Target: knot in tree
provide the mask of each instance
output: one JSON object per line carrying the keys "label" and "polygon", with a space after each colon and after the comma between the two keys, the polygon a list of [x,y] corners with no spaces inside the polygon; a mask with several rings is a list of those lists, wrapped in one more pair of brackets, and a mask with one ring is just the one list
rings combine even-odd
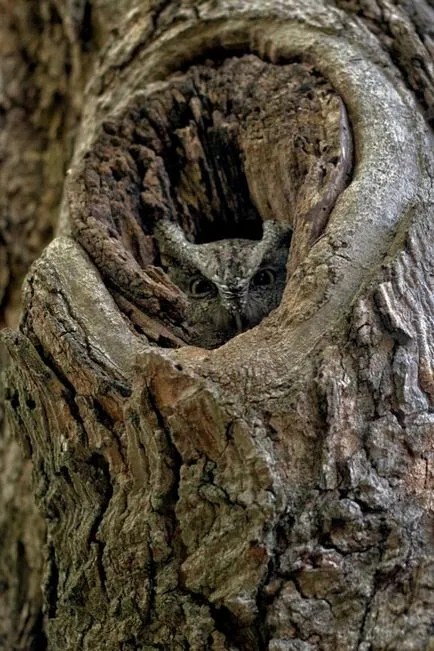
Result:
{"label": "knot in tree", "polygon": [[[279,305],[285,284],[287,259],[292,230],[296,227],[290,272],[294,268],[323,230],[333,204],[350,176],[352,144],[344,104],[332,86],[312,65],[297,63],[275,65],[247,55],[193,65],[185,74],[176,73],[165,82],[138,93],[119,117],[105,120],[94,145],[86,155],[69,191],[73,232],[100,270],[121,309],[142,333],[161,345],[180,345],[182,341],[212,349],[239,332],[258,324],[266,314]],[[167,272],[164,277],[155,267],[162,267]]]}

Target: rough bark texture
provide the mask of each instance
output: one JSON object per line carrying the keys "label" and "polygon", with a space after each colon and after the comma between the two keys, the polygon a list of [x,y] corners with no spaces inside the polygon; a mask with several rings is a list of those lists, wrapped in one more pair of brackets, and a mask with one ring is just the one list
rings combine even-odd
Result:
{"label": "rough bark texture", "polygon": [[[81,93],[84,77],[79,70],[86,62],[84,35],[67,28],[70,18],[51,2],[23,2],[13,3],[2,0],[0,4],[1,21],[0,32],[1,83],[0,90],[0,325],[17,326],[20,307],[20,286],[29,266],[52,236],[57,220],[67,162],[71,155],[81,101]],[[44,523],[35,505],[30,483],[32,468],[30,459],[24,460],[17,440],[4,421],[3,392],[0,398],[1,453],[0,458],[0,537],[2,550],[0,557],[1,594],[0,601],[0,647],[7,649],[29,649],[33,643],[43,649],[41,602],[41,578],[43,557],[41,547],[44,534]],[[0,343],[0,363],[3,368],[7,353]]]}
{"label": "rough bark texture", "polygon": [[[29,472],[8,432],[4,438],[2,533],[10,523],[2,556],[1,640],[4,648],[95,649],[226,649],[279,651],[429,649],[433,602],[432,490],[434,293],[432,109],[433,105],[432,6],[424,2],[298,0],[124,3],[41,3],[39,39],[48,38],[57,20],[72,63],[52,78],[50,89],[59,85],[67,67],[71,74],[70,97],[58,102],[52,114],[70,116],[63,129],[44,141],[27,107],[20,136],[48,165],[36,209],[26,193],[13,144],[17,131],[13,105],[5,106],[5,179],[19,178],[18,190],[5,195],[12,216],[21,212],[28,229],[54,223],[62,187],[47,201],[52,153],[59,146],[62,165],[69,165],[58,236],[34,265],[25,283],[23,319],[18,330],[3,333],[10,358],[5,397],[11,427],[33,466],[33,491],[43,521],[35,512],[28,490]],[[239,231],[270,218],[292,222],[294,233],[287,284],[281,306],[258,326],[212,351],[180,345],[189,324],[182,324],[182,298],[157,269],[151,226],[161,210],[198,238]],[[268,87],[257,81],[247,94],[235,71],[247,64],[276,82],[265,98],[255,97]],[[7,305],[14,306],[8,274],[15,264],[12,241],[5,238],[6,272],[0,276]],[[28,89],[37,86],[39,48],[22,64]],[[291,82],[299,75],[315,76],[310,89]],[[290,108],[302,103],[306,92],[308,106],[301,120]],[[84,61],[93,62],[82,99]],[[10,43],[10,61],[19,66],[16,41]],[[11,21],[10,34],[24,32],[24,23]],[[273,113],[283,78],[282,110]],[[28,15],[20,3],[7,16]],[[19,229],[31,260],[26,229]],[[222,166],[215,161],[221,151],[229,157]]]}

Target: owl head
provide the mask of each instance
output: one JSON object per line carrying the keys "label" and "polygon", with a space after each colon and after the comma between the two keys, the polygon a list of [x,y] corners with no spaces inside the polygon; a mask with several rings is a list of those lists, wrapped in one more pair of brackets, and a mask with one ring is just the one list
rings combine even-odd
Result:
{"label": "owl head", "polygon": [[172,282],[182,290],[188,299],[186,318],[194,334],[189,343],[207,348],[215,348],[235,335],[256,325],[273,309],[279,305],[286,282],[286,266],[290,241],[290,230],[271,220],[264,223],[262,239],[258,240],[234,238],[198,244],[188,241],[182,229],[172,222],[160,222],[155,233],[160,250],[161,266]]}

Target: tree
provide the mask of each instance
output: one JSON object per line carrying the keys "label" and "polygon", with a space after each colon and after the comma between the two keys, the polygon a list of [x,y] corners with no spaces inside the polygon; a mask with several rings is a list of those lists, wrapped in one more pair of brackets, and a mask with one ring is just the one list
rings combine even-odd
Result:
{"label": "tree", "polygon": [[[19,280],[56,228],[57,236],[30,269],[23,290],[23,314],[19,327],[2,332],[9,363],[5,378],[2,491],[2,641],[4,648],[95,649],[430,649],[433,559],[429,525],[432,521],[433,339],[433,183],[432,122],[433,116],[432,5],[422,0],[215,1],[211,2],[26,3],[4,4],[3,183],[5,189],[0,284],[5,325],[16,325]],[[151,225],[161,218],[177,219],[194,237],[219,236],[221,227],[239,232],[272,217],[294,227],[287,286],[280,307],[260,324],[213,351],[182,345],[189,337],[182,296],[158,268]]]}

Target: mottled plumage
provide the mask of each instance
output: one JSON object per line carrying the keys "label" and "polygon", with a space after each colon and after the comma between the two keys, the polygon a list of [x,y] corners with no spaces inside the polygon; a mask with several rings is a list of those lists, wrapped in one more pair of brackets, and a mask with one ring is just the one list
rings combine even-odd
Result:
{"label": "mottled plumage", "polygon": [[160,222],[155,232],[160,250],[161,264],[171,281],[185,293],[189,300],[186,319],[193,328],[193,338],[190,343],[207,348],[213,348],[220,345],[238,333],[257,325],[266,315],[280,303],[285,284],[289,242],[289,229],[284,229],[274,221],[266,221],[261,241],[235,238],[199,244],[190,243],[179,226],[170,222]]}

